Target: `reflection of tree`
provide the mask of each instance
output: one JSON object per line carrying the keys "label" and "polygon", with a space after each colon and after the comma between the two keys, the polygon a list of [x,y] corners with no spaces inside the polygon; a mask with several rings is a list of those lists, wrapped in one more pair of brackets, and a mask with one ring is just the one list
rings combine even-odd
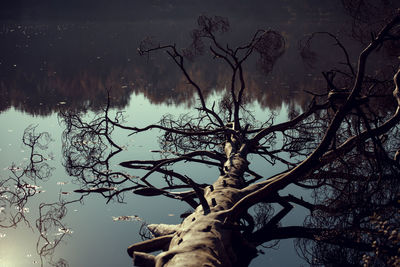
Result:
{"label": "reflection of tree", "polygon": [[[322,228],[328,228],[331,232],[326,232],[316,240],[311,239],[300,239],[296,244],[311,265],[320,266],[332,265],[349,266],[357,266],[363,263],[367,266],[398,266],[397,251],[398,243],[397,230],[400,226],[398,201],[400,194],[398,188],[399,164],[392,158],[399,146],[398,125],[392,128],[388,127],[382,133],[377,130],[390,121],[387,107],[393,106],[393,95],[398,94],[397,89],[393,92],[389,82],[397,63],[395,58],[389,57],[385,51],[380,54],[385,60],[375,59],[375,72],[367,71],[363,73],[363,89],[361,94],[354,99],[356,103],[336,134],[333,145],[340,160],[328,164],[321,170],[313,174],[310,182],[302,186],[313,190],[314,204],[306,203],[305,207],[312,212],[305,222],[305,226],[310,231],[306,234],[302,233],[298,236],[319,235]],[[328,85],[326,95],[334,113],[344,103],[359,74],[351,61],[347,50],[336,36],[327,32],[317,32],[308,38],[303,47],[304,59],[311,64],[315,63],[314,52],[309,48],[316,36],[329,36],[343,52],[343,68],[334,68],[322,73]],[[398,40],[398,27],[394,27],[385,39],[392,41],[378,45],[378,49],[393,46]],[[353,135],[366,136],[360,139],[352,137]],[[361,27],[359,21],[352,27]],[[341,149],[345,149],[346,155],[341,154]],[[395,230],[391,236],[386,232]],[[391,226],[385,229],[382,224]],[[381,17],[380,24],[385,23]],[[365,138],[372,138],[368,142]],[[374,46],[369,44],[369,48]]]}
{"label": "reflection of tree", "polygon": [[[258,247],[266,243],[272,246],[281,239],[299,238],[298,246],[313,265],[361,265],[364,261],[387,264],[396,262],[398,240],[397,231],[389,236],[387,231],[399,229],[399,147],[400,95],[399,91],[400,71],[394,68],[384,76],[391,76],[392,80],[381,80],[378,72],[376,76],[367,72],[367,60],[383,44],[392,42],[399,38],[397,28],[400,24],[400,15],[396,14],[373,38],[359,56],[357,65],[347,62],[342,69],[336,69],[323,73],[328,90],[323,96],[312,92],[313,100],[304,110],[292,110],[288,121],[276,124],[274,116],[258,123],[245,106],[246,78],[243,70],[245,62],[252,56],[257,56],[267,71],[280,56],[284,47],[283,37],[276,31],[257,31],[249,42],[236,48],[221,43],[217,35],[226,31],[228,24],[224,18],[200,16],[197,28],[192,34],[193,42],[188,50],[181,50],[175,45],[163,45],[147,41],[139,47],[142,54],[150,54],[163,50],[174,61],[195,92],[199,100],[196,114],[191,113],[175,118],[166,114],[158,123],[141,128],[122,125],[121,112],[111,119],[109,106],[91,122],[85,122],[79,114],[65,113],[61,115],[67,126],[64,136],[64,159],[68,171],[80,179],[83,188],[75,191],[86,194],[100,193],[109,198],[120,197],[127,191],[146,196],[160,195],[185,201],[195,210],[185,215],[183,221],[178,225],[151,224],[147,226],[154,238],[131,245],[127,250],[137,266],[246,266],[258,253]],[[136,176],[110,169],[110,159],[123,149],[111,139],[114,129],[126,129],[134,134],[145,133],[153,129],[162,130],[160,159],[123,161],[120,165],[133,171]],[[201,87],[187,70],[187,57],[195,55],[207,49],[217,59],[225,63],[231,74],[225,94],[218,103],[207,104]],[[175,166],[180,163],[190,163],[218,167],[221,174],[213,184],[205,184],[179,172]],[[263,159],[269,166],[279,162],[287,166],[286,170],[271,177],[264,177],[253,170],[248,159],[251,155]],[[296,206],[309,210],[310,214],[302,225],[286,225],[285,218]],[[377,105],[380,94],[387,95],[389,90],[392,98],[383,105]],[[283,192],[289,185],[304,190],[293,190],[296,195]],[[154,257],[150,252],[165,250]],[[163,179],[154,181],[157,176]]]}
{"label": "reflection of tree", "polygon": [[[314,186],[314,204],[306,206],[312,212],[304,225],[309,229],[315,229],[307,234],[316,234],[322,228],[332,229],[315,242],[310,239],[299,240],[298,244],[311,264],[324,266],[328,264],[347,265],[359,265],[362,258],[374,266],[391,262],[398,253],[396,239],[392,244],[388,244],[382,230],[378,229],[379,222],[392,225],[390,230],[385,230],[391,232],[400,226],[399,209],[399,166],[380,149],[371,147],[355,151],[334,164],[329,164],[327,169],[315,174],[314,181],[305,185],[309,187]],[[390,134],[390,139],[399,144],[398,135],[398,129]],[[393,144],[384,142],[384,151],[391,151]],[[377,254],[378,250],[373,244],[379,244],[381,251]]]}
{"label": "reflection of tree", "polygon": [[[83,181],[84,187],[76,191],[80,193],[86,193],[95,192],[103,194],[103,196],[111,198],[116,193],[116,188],[119,184],[131,182],[136,185],[138,183],[129,175],[122,172],[113,172],[111,166],[110,160],[118,153],[122,151],[122,147],[115,143],[110,137],[114,130],[114,125],[109,122],[106,118],[99,116],[94,119],[89,123],[84,122],[81,117],[82,113],[66,112],[61,112],[60,117],[66,125],[66,129],[63,134],[63,145],[64,165],[69,175],[77,177],[79,181]],[[109,105],[105,112],[108,114]]]}
{"label": "reflection of tree", "polygon": [[68,262],[65,259],[61,258],[56,261],[52,260],[56,249],[63,240],[65,236],[72,234],[74,232],[68,228],[62,220],[64,219],[67,214],[67,205],[77,202],[82,200],[83,196],[79,199],[70,201],[65,201],[61,199],[57,202],[48,204],[49,203],[41,203],[39,207],[39,215],[36,221],[36,228],[40,234],[36,246],[37,252],[40,257],[41,262],[41,266],[43,266],[45,260],[47,260],[51,266],[62,267],[69,266]]}
{"label": "reflection of tree", "polygon": [[[25,165],[13,163],[9,168],[11,176],[0,181],[0,228],[16,228],[19,224],[23,222],[33,229],[31,223],[31,219],[29,215],[31,211],[30,205],[34,198],[39,194],[45,192],[41,187],[35,184],[45,181],[51,177],[53,169],[49,164],[47,160],[51,160],[51,156],[44,153],[52,139],[48,132],[36,133],[36,126],[31,125],[25,129],[22,140],[24,145],[29,149],[29,158]],[[36,245],[37,251],[41,261],[41,267],[46,259],[51,266],[68,266],[68,264],[63,258],[53,263],[53,255],[57,247],[66,235],[70,234],[71,232],[62,221],[67,212],[66,205],[79,201],[80,199],[69,201],[65,201],[60,198],[59,202],[50,204],[42,203],[39,206],[39,214],[35,224],[39,237]]]}
{"label": "reflection of tree", "polygon": [[35,126],[30,126],[25,131],[23,137],[23,143],[29,148],[30,152],[28,164],[24,166],[13,164],[9,167],[12,175],[6,179],[0,181],[0,200],[1,210],[0,217],[1,227],[14,227],[22,221],[29,223],[25,215],[30,210],[26,206],[29,199],[42,191],[39,187],[34,184],[38,181],[46,179],[51,175],[52,169],[46,161],[49,160],[39,151],[47,149],[48,143],[52,140],[47,132],[36,134],[35,131]]}
{"label": "reflection of tree", "polygon": [[396,10],[399,6],[398,1],[388,0],[341,0],[343,6],[346,12],[353,18],[352,23],[352,35],[356,38],[363,42],[367,43],[370,37],[370,33],[365,31],[366,28],[376,31],[384,25],[386,18],[395,14]]}
{"label": "reflection of tree", "polygon": [[[0,89],[0,112],[12,106],[19,110],[32,114],[45,116],[59,110],[61,104],[76,110],[98,110],[104,98],[104,88],[114,88],[111,92],[113,98],[112,105],[119,108],[126,106],[131,93],[142,93],[153,103],[192,104],[195,96],[188,87],[185,79],[179,71],[171,68],[171,62],[161,59],[151,60],[138,59],[134,48],[141,37],[152,32],[151,26],[138,27],[130,23],[48,23],[38,22],[34,23],[5,23],[0,34],[2,45],[0,71],[1,78]],[[286,53],[286,62],[282,69],[275,69],[274,77],[267,78],[251,66],[246,66],[247,86],[246,94],[253,100],[257,100],[264,107],[279,108],[283,102],[305,105],[309,98],[301,89],[321,86],[321,82],[304,75],[303,70],[293,67],[298,59],[294,51],[290,54]],[[204,60],[204,62],[197,60],[194,64],[187,67],[188,71],[202,86],[205,99],[215,89],[224,89],[230,74],[225,67],[212,61]],[[281,10],[286,8],[294,10],[299,13],[307,12],[307,17],[320,17],[319,11],[308,4],[286,3],[287,7],[280,7],[275,3],[268,3],[268,12],[273,9]],[[315,25],[314,21],[305,21],[300,19],[295,27],[286,30],[292,42],[287,46],[296,51],[297,33],[300,26],[304,32],[309,32]],[[336,27],[340,27],[340,20],[335,19],[340,14],[331,14],[328,20],[335,20]],[[240,23],[244,28],[239,36],[247,35],[245,24]],[[241,9],[246,8],[240,3],[233,3]],[[177,32],[169,34],[170,38],[175,38]],[[252,6],[250,9],[260,12],[259,8]],[[285,24],[286,17],[280,20]],[[236,15],[244,16],[244,12]],[[186,21],[176,23],[187,24]],[[262,8],[267,9],[264,3]]]}

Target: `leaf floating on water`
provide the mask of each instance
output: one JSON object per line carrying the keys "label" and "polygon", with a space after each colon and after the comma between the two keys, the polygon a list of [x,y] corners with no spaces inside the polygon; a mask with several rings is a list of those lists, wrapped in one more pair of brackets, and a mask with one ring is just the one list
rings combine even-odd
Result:
{"label": "leaf floating on water", "polygon": [[58,231],[59,232],[55,234],[56,236],[61,235],[68,234],[72,234],[73,232],[73,230],[66,228],[59,228]]}
{"label": "leaf floating on water", "polygon": [[133,191],[134,194],[136,194],[144,196],[156,196],[160,195],[164,193],[165,192],[161,190],[153,187],[149,187],[145,188],[139,189]]}
{"label": "leaf floating on water", "polygon": [[68,184],[68,182],[64,182],[60,181],[56,183],[58,184],[56,185],[64,185]]}
{"label": "leaf floating on water", "polygon": [[173,214],[168,214],[169,218],[170,217],[176,216]]}
{"label": "leaf floating on water", "polygon": [[16,206],[15,209],[20,212],[25,213],[29,213],[30,209],[26,207],[23,207],[22,209],[18,206]]}
{"label": "leaf floating on water", "polygon": [[119,216],[117,217],[113,216],[113,221],[141,221],[143,220],[139,217],[135,215],[128,216],[124,215],[123,216]]}
{"label": "leaf floating on water", "polygon": [[39,186],[31,184],[24,184],[22,185],[21,186],[21,187],[29,189],[39,190],[41,187],[42,186]]}
{"label": "leaf floating on water", "polygon": [[62,192],[59,194],[68,195],[72,192]]}
{"label": "leaf floating on water", "polygon": [[11,171],[22,171],[22,168],[20,167],[15,166],[12,166],[4,168],[4,170],[8,170],[7,169]]}

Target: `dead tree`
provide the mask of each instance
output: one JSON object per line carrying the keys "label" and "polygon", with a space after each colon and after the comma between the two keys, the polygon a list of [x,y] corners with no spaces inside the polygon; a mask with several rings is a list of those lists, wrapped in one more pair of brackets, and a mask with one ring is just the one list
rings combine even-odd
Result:
{"label": "dead tree", "polygon": [[[140,128],[122,125],[120,113],[113,119],[109,114],[109,104],[104,113],[91,123],[86,123],[72,113],[62,115],[68,126],[64,136],[76,138],[68,146],[67,166],[84,180],[85,188],[77,191],[83,193],[101,193],[110,199],[117,198],[129,191],[144,196],[162,195],[187,202],[194,210],[177,225],[151,224],[147,226],[154,238],[129,246],[128,251],[136,266],[247,266],[258,253],[257,247],[267,242],[283,239],[297,238],[322,244],[313,251],[338,251],[322,246],[339,247],[359,252],[366,257],[373,257],[377,246],[373,239],[382,239],[373,227],[373,217],[382,214],[381,219],[397,212],[399,195],[398,189],[399,162],[393,159],[400,146],[398,138],[400,115],[400,68],[393,68],[391,81],[381,81],[367,73],[367,58],[385,43],[399,39],[400,14],[396,14],[372,39],[359,56],[356,67],[347,61],[347,71],[336,71],[347,83],[346,98],[333,108],[326,97],[315,94],[307,109],[292,113],[288,121],[276,124],[272,118],[261,124],[252,123],[251,114],[245,107],[246,82],[244,78],[244,64],[251,56],[258,55],[258,65],[266,72],[270,71],[274,63],[284,51],[284,39],[278,32],[270,30],[258,30],[247,44],[233,48],[218,41],[217,35],[226,31],[229,25],[225,18],[201,16],[198,20],[199,27],[192,32],[193,42],[188,49],[180,50],[174,45],[157,44],[148,40],[141,45],[139,52],[144,55],[163,50],[180,69],[190,85],[197,93],[199,104],[197,116],[183,115],[177,119],[165,115],[159,123]],[[135,178],[127,172],[113,172],[107,164],[107,160],[122,149],[110,137],[115,126],[135,134],[157,129],[162,130],[160,160],[130,160],[119,164],[129,170],[146,173]],[[225,96],[219,104],[208,104],[201,88],[185,69],[188,60],[207,50],[217,60],[223,60],[233,72]],[[221,173],[213,184],[204,184],[174,170],[173,165],[180,162],[194,162],[219,168]],[[279,161],[286,165],[287,169],[271,177],[266,177],[253,171],[248,160],[250,155],[259,155],[269,164]],[[280,222],[294,209],[294,204],[309,209],[310,216],[303,225],[281,227]],[[280,191],[289,185],[297,186],[314,193],[314,201],[306,201],[301,196],[285,195]],[[385,106],[376,105],[376,89],[390,91],[390,98]],[[386,262],[394,259],[396,252],[392,245],[381,243],[380,252],[386,254]],[[163,187],[154,186],[147,178],[159,175],[167,184]],[[326,75],[328,87],[335,87],[334,75]],[[95,178],[88,180],[84,170],[91,170],[96,174]],[[114,152],[105,153],[107,145],[114,148]],[[82,163],[82,158],[89,158],[91,163],[87,165]],[[390,223],[399,223],[398,214]],[[304,243],[299,245],[307,255],[306,247]],[[271,205],[282,208],[275,213]],[[283,139],[281,143],[276,142],[277,137]],[[149,254],[162,250],[158,255]]]}

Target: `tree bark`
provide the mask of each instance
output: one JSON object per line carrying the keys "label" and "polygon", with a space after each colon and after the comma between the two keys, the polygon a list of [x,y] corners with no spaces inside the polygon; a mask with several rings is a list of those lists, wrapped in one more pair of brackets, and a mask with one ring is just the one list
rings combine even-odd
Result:
{"label": "tree bark", "polygon": [[[245,194],[241,189],[243,186],[243,173],[247,168],[248,162],[239,152],[228,158],[225,164],[225,174],[220,176],[213,184],[205,189],[203,195],[208,204],[210,210],[205,214],[203,205],[199,205],[193,213],[184,219],[180,225],[169,227],[169,229],[177,229],[173,234],[167,230],[165,237],[171,238],[169,245],[168,250],[157,255],[154,259],[154,266],[158,267],[163,266],[222,266],[226,267],[233,266],[248,266],[250,260],[254,258],[257,254],[256,248],[245,242],[241,237],[240,225],[225,224],[226,212]],[[151,252],[163,248],[156,246],[162,236],[133,245],[128,250],[130,257],[139,256],[140,261],[135,260],[134,263],[138,266],[149,266],[149,260],[143,261],[143,252]],[[152,224],[150,231],[160,234],[159,228],[166,228]]]}

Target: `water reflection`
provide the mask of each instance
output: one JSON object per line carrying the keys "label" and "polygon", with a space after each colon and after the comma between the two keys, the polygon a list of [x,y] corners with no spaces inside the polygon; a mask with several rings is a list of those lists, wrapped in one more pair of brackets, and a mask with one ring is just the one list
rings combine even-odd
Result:
{"label": "water reflection", "polygon": [[[281,130],[284,139],[276,143],[277,135],[272,131],[271,137],[264,141],[264,147],[256,146],[254,153],[261,156],[273,166],[277,160],[286,164],[290,174],[293,166],[295,171],[304,158],[310,159],[333,127],[332,118],[336,118],[344,110],[341,105],[346,105],[347,111],[343,124],[336,126],[330,147],[312,166],[297,177],[294,186],[313,191],[314,199],[310,202],[291,194],[281,196],[276,192],[272,199],[263,199],[254,218],[246,212],[242,233],[246,240],[257,246],[267,241],[289,238],[303,238],[299,246],[305,257],[309,257],[310,264],[335,264],[348,265],[363,261],[368,264],[372,259],[383,264],[396,262],[398,217],[398,186],[399,166],[393,156],[399,145],[397,119],[398,115],[398,106],[387,105],[385,109],[373,104],[378,92],[385,90],[381,96],[388,95],[396,85],[393,95],[398,99],[397,77],[399,70],[394,78],[395,84],[372,80],[367,76],[360,89],[360,98],[355,98],[353,106],[339,102],[329,101],[318,105],[319,101],[327,100],[321,95],[315,94],[316,102],[308,108],[315,115],[300,115],[294,110],[290,117],[295,121],[299,118],[300,122],[293,128],[284,123]],[[127,190],[133,190],[135,194],[154,197],[160,195],[185,201],[194,208],[201,204],[205,216],[211,208],[202,195],[208,188],[212,193],[215,187],[205,184],[200,184],[168,167],[179,161],[195,162],[211,166],[221,166],[226,159],[222,150],[223,138],[228,135],[223,121],[219,125],[220,118],[226,119],[226,125],[232,125],[231,119],[232,107],[228,102],[226,110],[222,104],[208,111],[203,103],[203,107],[196,118],[185,114],[176,119],[167,115],[162,118],[160,124],[142,128],[122,126],[119,122],[122,118],[118,112],[114,119],[110,119],[108,107],[103,114],[86,124],[77,114],[63,114],[63,119],[68,125],[66,133],[80,145],[66,149],[71,169],[75,169],[84,186],[96,186],[79,192],[83,193],[99,193],[110,199]],[[139,133],[152,128],[162,129],[165,133],[159,140],[161,148],[160,159],[124,161],[120,165],[130,169],[144,171],[141,178],[133,181],[126,175],[110,171],[107,161],[122,150],[107,134],[114,131],[114,127]],[[278,223],[294,208],[289,201],[309,210],[310,214],[303,226],[282,226]],[[351,62],[347,62],[350,74],[345,71],[336,72],[344,79],[334,80],[331,74],[325,74],[329,89],[333,92],[338,89],[337,84],[347,82],[346,88],[351,88],[355,75]],[[247,182],[243,177],[243,184],[250,184],[263,177],[247,167],[244,171],[255,178]],[[174,46],[159,47],[152,50],[166,49],[172,58],[181,58]],[[163,185],[155,185],[147,179],[156,172],[163,177]],[[251,134],[266,131],[248,124],[243,131],[252,139]],[[269,202],[278,202],[283,208],[277,213]],[[131,245],[128,252],[132,255],[143,243]],[[225,166],[219,170],[227,179],[229,169]],[[91,180],[83,174],[86,169],[93,175]],[[103,153],[107,147],[113,147],[115,152]],[[183,192],[172,192],[182,188],[194,190]],[[107,140],[110,146],[106,146],[97,137]],[[341,93],[349,95],[349,90],[341,89]],[[118,185],[118,189],[103,186]],[[217,204],[213,198],[212,206],[216,208]],[[395,231],[393,235],[387,235],[387,231]],[[375,232],[378,224],[382,231]],[[363,101],[364,96],[372,102]],[[179,60],[177,65],[184,70]],[[153,48],[142,48],[146,52]],[[372,131],[371,123],[376,127]],[[202,116],[201,111],[208,113]],[[268,122],[263,127],[268,127]]]}
{"label": "water reflection", "polygon": [[[0,72],[2,79],[0,86],[0,110],[5,110],[11,106],[34,115],[48,115],[64,104],[76,110],[98,110],[105,98],[105,89],[112,88],[111,93],[114,98],[113,105],[120,108],[126,106],[132,92],[145,94],[154,103],[193,104],[193,90],[189,87],[179,71],[172,67],[171,63],[161,56],[154,58],[139,58],[136,49],[140,41],[147,36],[157,36],[158,40],[173,41],[183,47],[190,41],[189,34],[193,24],[187,23],[185,18],[178,16],[172,25],[163,20],[150,23],[146,21],[121,21],[106,22],[97,20],[90,22],[53,21],[37,22],[29,20],[18,22],[3,21],[0,36],[1,45]],[[267,77],[258,71],[252,62],[247,70],[248,83],[251,99],[260,101],[264,107],[278,108],[282,102],[296,102],[304,105],[308,97],[302,93],[304,88],[323,87],[320,78],[315,78],[316,71],[294,67],[302,64],[296,46],[303,33],[315,31],[319,27],[314,20],[316,16],[327,19],[324,25],[332,24],[329,28],[340,28],[343,21],[334,19],[314,8],[293,3],[284,8],[279,8],[285,19],[279,22],[275,16],[269,17],[267,26],[264,22],[262,27],[273,27],[285,34],[288,50],[274,73]],[[188,69],[193,76],[206,90],[205,94],[214,90],[222,90],[226,85],[226,79],[229,75],[225,67],[212,60],[204,60],[193,63]],[[234,32],[226,38],[238,44],[263,21],[259,21],[242,23],[237,16],[233,16]],[[328,4],[326,12],[331,12],[335,9]],[[287,17],[286,12],[298,14]],[[302,29],[300,34],[299,29],[300,24]]]}
{"label": "water reflection", "polygon": [[22,221],[29,223],[25,216],[29,212],[29,208],[26,205],[29,199],[37,194],[44,192],[41,187],[36,185],[37,180],[43,180],[48,179],[51,175],[52,169],[46,161],[50,158],[46,157],[41,151],[46,149],[51,139],[48,133],[43,133],[35,134],[35,127],[28,127],[25,131],[23,137],[23,142],[30,152],[30,157],[28,162],[25,166],[13,164],[7,168],[11,172],[11,176],[7,179],[2,179],[0,183],[1,219],[0,217],[1,227],[6,228],[14,227]]}
{"label": "water reflection", "polygon": [[[51,156],[46,154],[49,143],[52,141],[48,132],[37,133],[35,126],[29,126],[25,131],[23,137],[23,143],[29,151],[29,158],[26,164],[12,164],[8,169],[12,175],[9,178],[0,180],[0,225],[1,229],[14,228],[24,223],[32,229],[35,229],[39,233],[36,248],[42,267],[45,261],[55,266],[64,266],[59,264],[65,264],[65,260],[61,259],[56,263],[52,264],[52,258],[54,251],[65,235],[72,234],[71,230],[66,228],[62,221],[66,214],[66,205],[78,201],[76,200],[65,202],[61,199],[58,203],[49,204],[41,203],[39,209],[39,214],[34,226],[32,223],[32,218],[29,207],[34,198],[37,198],[37,195],[46,192],[38,184],[50,178],[54,169],[48,164],[48,160],[51,160]],[[32,254],[27,254],[28,259],[32,257]],[[2,239],[7,235],[2,234]],[[33,264],[38,263],[34,259]]]}
{"label": "water reflection", "polygon": [[[320,205],[325,208],[315,210],[305,221],[305,226],[315,229],[329,228],[331,230],[324,233],[319,240],[325,242],[314,242],[309,239],[298,239],[296,245],[306,258],[310,265],[318,265],[357,266],[361,263],[370,266],[396,266],[399,262],[397,257],[399,237],[398,233],[400,221],[399,204],[400,187],[399,180],[400,170],[385,153],[371,157],[373,155],[360,155],[355,152],[350,158],[346,158],[346,162],[342,162],[334,166],[333,164],[326,169],[316,174],[314,187],[318,187],[313,194],[316,205]],[[390,143],[382,143],[387,151],[394,150]],[[394,142],[400,143],[397,137],[392,136]]]}
{"label": "water reflection", "polygon": [[[111,93],[114,98],[113,105],[120,108],[125,107],[132,92],[143,93],[154,103],[192,103],[194,91],[189,88],[179,71],[171,68],[170,63],[161,58],[150,60],[138,57],[136,50],[140,40],[145,34],[138,32],[136,25],[113,24],[63,25],[56,24],[32,25],[4,25],[1,37],[3,54],[0,69],[3,79],[0,87],[1,95],[1,109],[5,110],[11,106],[35,115],[48,115],[58,110],[61,104],[77,110],[98,110],[105,98],[105,89],[112,88]],[[193,76],[209,92],[214,89],[224,89],[227,73],[224,67],[208,62],[201,62],[194,65],[189,71]],[[253,89],[258,88],[260,84],[264,82],[262,76],[258,80],[253,78]],[[281,80],[276,84],[285,84]]]}
{"label": "water reflection", "polygon": [[[163,40],[176,40],[184,46],[188,38],[183,34],[171,31],[159,34],[159,26],[166,23],[178,32],[189,32],[191,24],[168,19],[160,22],[106,22],[102,21],[88,22],[81,18],[81,22],[50,21],[42,22],[23,21],[17,22],[3,22],[0,34],[1,47],[0,58],[0,111],[5,111],[11,107],[29,114],[47,116],[60,111],[60,117],[67,123],[63,138],[63,162],[68,174],[76,178],[80,189],[61,188],[58,194],[72,199],[39,206],[39,219],[35,222],[39,238],[37,250],[51,265],[64,266],[68,264],[65,259],[53,260],[54,250],[64,237],[75,233],[64,223],[67,205],[82,199],[74,199],[78,193],[84,196],[99,194],[110,200],[124,201],[123,194],[118,194],[116,184],[130,183],[126,191],[134,189],[137,194],[148,195],[158,195],[161,191],[141,191],[134,180],[139,177],[114,168],[114,164],[120,160],[118,152],[124,150],[124,146],[111,142],[106,138],[113,130],[112,126],[106,125],[101,113],[88,124],[82,117],[87,110],[101,112],[107,99],[107,88],[111,96],[111,108],[123,109],[130,101],[131,93],[143,94],[154,103],[195,105],[194,91],[188,87],[182,74],[160,55],[148,58],[138,57],[136,51],[139,40],[153,32]],[[376,241],[376,251],[391,252],[396,245],[392,232],[398,224],[396,197],[398,169],[389,168],[391,163],[386,157],[362,165],[355,155],[351,161],[342,163],[318,174],[325,184],[321,192],[315,192],[315,196],[327,196],[316,199],[318,203],[328,203],[337,210],[323,210],[312,214],[306,224],[317,227],[329,225],[334,230],[325,237],[336,244],[365,237],[364,241],[371,243]],[[315,74],[337,60],[340,51],[330,53],[330,62],[314,62],[314,69],[304,67],[297,52],[297,42],[305,32],[315,31],[315,24],[325,27],[330,24],[340,28],[342,20],[332,23],[332,11],[316,10],[307,4],[290,3],[281,8],[289,14],[283,21],[271,15],[268,20],[279,20],[278,24],[287,41],[288,49],[272,73],[267,78],[256,69],[254,62],[249,62],[245,75],[248,85],[248,102],[258,101],[262,107],[278,108],[284,103],[294,106],[306,107],[310,99],[310,94],[302,94],[303,90],[313,91],[319,94],[326,94],[327,90],[324,78]],[[27,214],[33,212],[26,204],[29,199],[43,192],[43,188],[36,185],[34,176],[43,181],[52,174],[52,169],[45,163],[53,157],[32,151],[29,164],[25,166],[14,165],[10,167],[12,177],[1,182],[1,223],[8,227],[24,221]],[[196,62],[187,69],[203,89],[206,97],[225,88],[230,76],[225,67],[212,60],[203,59]],[[340,264],[358,263],[353,259],[364,256],[355,250],[335,246],[298,242],[311,264],[327,264],[341,258]],[[384,118],[385,108],[393,105],[392,93],[384,90],[392,77],[383,70],[377,77],[383,82],[377,85],[373,79],[368,85],[374,85],[369,93],[375,97],[369,104],[377,109],[377,115]],[[239,29],[236,33],[228,36],[231,40],[239,40],[254,24],[245,20],[248,11],[264,22],[265,14],[260,13],[273,8],[256,8],[257,13],[247,4],[242,7],[240,16],[232,16]],[[173,14],[176,10],[172,3],[157,3],[156,8],[162,14]],[[32,133],[31,128],[26,130],[26,145],[33,151],[32,140],[48,137]],[[125,215],[113,214],[114,221],[140,221],[139,217],[130,213]],[[271,206],[259,212],[259,229],[263,226],[262,219],[271,219]],[[339,184],[332,183],[339,170],[348,168],[352,176],[344,176]],[[351,83],[351,78],[335,77],[335,83],[345,87]],[[321,54],[326,50],[317,50],[329,41],[315,43],[310,49]],[[365,262],[374,261],[374,254],[365,255]],[[390,69],[394,63],[385,59],[385,65]],[[57,185],[66,186],[68,182],[62,178]],[[359,175],[367,177],[366,181],[356,180]],[[386,47],[386,52],[394,52],[393,47]],[[391,257],[379,259],[384,262],[391,261]],[[84,126],[86,131],[78,130],[76,126]],[[184,210],[178,210],[168,214],[177,214]],[[6,233],[0,233],[0,238],[6,238]],[[130,17],[126,14],[121,16],[123,20]],[[381,217],[374,216],[374,212],[381,213]],[[382,175],[378,177],[376,169]]]}

